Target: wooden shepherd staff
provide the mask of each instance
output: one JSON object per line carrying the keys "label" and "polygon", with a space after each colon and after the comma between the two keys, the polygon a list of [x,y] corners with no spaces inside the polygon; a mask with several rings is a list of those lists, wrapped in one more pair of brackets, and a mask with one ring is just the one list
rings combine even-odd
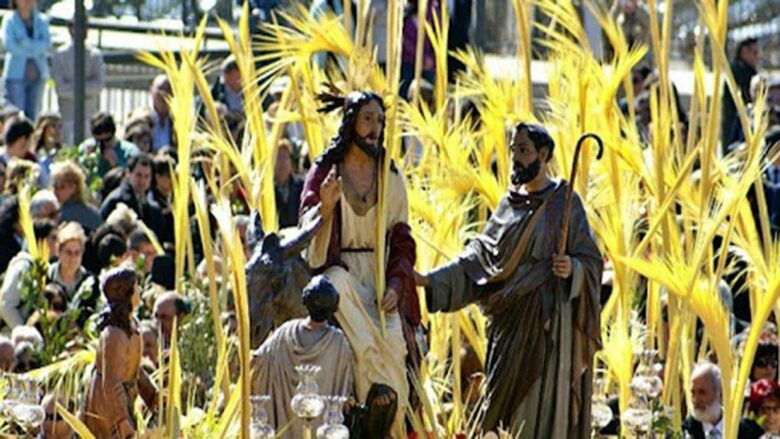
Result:
{"label": "wooden shepherd staff", "polygon": [[562,238],[559,240],[558,255],[564,255],[566,250],[571,209],[575,178],[576,178],[580,153],[585,140],[592,138],[597,142],[598,146],[597,160],[601,158],[603,154],[603,143],[601,138],[594,133],[586,133],[580,137],[575,148],[573,165],[572,166],[570,179],[568,185],[562,227]]}

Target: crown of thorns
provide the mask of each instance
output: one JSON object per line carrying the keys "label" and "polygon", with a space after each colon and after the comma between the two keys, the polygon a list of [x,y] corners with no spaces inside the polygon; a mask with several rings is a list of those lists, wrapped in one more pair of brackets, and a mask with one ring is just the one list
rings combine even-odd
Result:
{"label": "crown of thorns", "polygon": [[346,94],[342,91],[332,84],[325,84],[327,91],[321,93],[316,96],[317,100],[323,105],[317,111],[324,114],[332,112],[340,109],[346,112],[349,107],[355,104],[359,104],[367,99],[374,98],[382,102],[381,97],[374,93],[370,92],[354,91]]}

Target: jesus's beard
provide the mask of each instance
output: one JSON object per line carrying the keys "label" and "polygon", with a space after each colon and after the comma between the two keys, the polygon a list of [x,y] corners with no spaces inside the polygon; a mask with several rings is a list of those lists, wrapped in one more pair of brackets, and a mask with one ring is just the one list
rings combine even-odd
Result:
{"label": "jesus's beard", "polygon": [[355,133],[354,138],[354,143],[363,151],[372,158],[376,159],[380,156],[380,151],[379,140],[377,140],[372,143],[368,140],[368,136],[363,137]]}
{"label": "jesus's beard", "polygon": [[715,401],[704,409],[699,409],[694,406],[693,414],[693,418],[702,423],[716,424],[722,415],[722,409],[720,403],[717,401]]}

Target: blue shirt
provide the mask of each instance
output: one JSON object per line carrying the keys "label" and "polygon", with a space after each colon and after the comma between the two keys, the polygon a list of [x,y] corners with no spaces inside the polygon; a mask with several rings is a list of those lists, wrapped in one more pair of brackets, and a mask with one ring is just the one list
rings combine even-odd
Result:
{"label": "blue shirt", "polygon": [[152,151],[156,152],[166,146],[175,146],[171,145],[172,131],[171,120],[169,116],[163,123],[160,122],[160,118],[156,111],[152,111],[153,125],[153,134]]}
{"label": "blue shirt", "polygon": [[37,68],[41,79],[45,80],[48,76],[48,66],[47,57],[51,44],[49,29],[49,21],[47,17],[34,9],[32,15],[33,37],[29,36],[27,28],[19,13],[15,11],[5,17],[2,27],[3,43],[6,51],[3,75],[4,79],[17,80],[24,80],[27,60],[33,60]]}

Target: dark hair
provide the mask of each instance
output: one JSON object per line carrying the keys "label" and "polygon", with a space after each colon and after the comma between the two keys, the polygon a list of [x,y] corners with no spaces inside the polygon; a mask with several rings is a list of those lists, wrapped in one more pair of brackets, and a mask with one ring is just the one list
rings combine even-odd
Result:
{"label": "dark hair", "polygon": [[141,153],[130,157],[127,162],[127,170],[131,172],[135,170],[136,166],[140,165],[146,167],[152,168],[153,164],[152,158],[149,154]]}
{"label": "dark hair", "polygon": [[532,142],[537,152],[539,152],[544,148],[548,149],[548,154],[546,161],[548,162],[552,159],[555,146],[554,141],[547,130],[540,124],[522,122],[515,126],[515,134],[516,134],[523,130],[527,130],[529,138]]}
{"label": "dark hair", "polygon": [[330,281],[325,276],[319,275],[313,278],[304,288],[302,294],[303,302],[309,313],[310,318],[316,322],[323,322],[331,319],[338,308],[339,300],[339,296],[338,292]]}
{"label": "dark hair", "polygon": [[[26,341],[18,344],[15,348],[15,362],[16,364],[14,372],[18,373],[25,373],[40,367],[40,354],[35,345],[30,342]],[[29,360],[24,363],[25,356],[29,356]]]}
{"label": "dark hair", "polygon": [[48,238],[57,228],[57,226],[52,220],[48,219],[33,219],[33,225],[34,235],[36,240],[40,240]]}
{"label": "dark hair", "polygon": [[[58,113],[54,112],[48,112],[39,116],[36,122],[34,131],[31,137],[31,142],[33,147],[36,152],[45,146],[46,136],[46,130],[57,122],[62,120],[62,116]],[[59,148],[60,144],[56,147]]]}
{"label": "dark hair", "polygon": [[236,58],[230,54],[223,62],[221,66],[222,72],[225,73],[235,70],[238,70],[238,64]]}
{"label": "dark hair", "polygon": [[25,117],[21,116],[15,116],[7,121],[4,128],[4,139],[5,145],[11,145],[21,138],[29,138],[34,131],[34,128],[31,121]]}
{"label": "dark hair", "polygon": [[[332,139],[329,148],[324,151],[321,156],[317,159],[316,163],[320,165],[328,168],[338,163],[342,162],[353,140],[354,133],[357,117],[362,107],[373,101],[379,104],[383,112],[385,111],[383,100],[378,94],[371,92],[352,92],[344,98],[336,98],[331,96],[327,98],[327,105],[319,111],[326,112],[341,108],[345,111],[342,120],[336,136]],[[384,155],[384,125],[378,140],[380,158],[379,156],[377,160],[381,162]],[[398,169],[393,169],[395,173]]]}
{"label": "dark hair", "polygon": [[752,384],[750,388],[749,403],[749,411],[757,416],[764,403],[769,399],[777,399],[780,403],[780,385],[775,381],[766,379],[762,379]]}
{"label": "dark hair", "polygon": [[[776,362],[778,357],[778,346],[773,342],[766,341],[760,340],[755,353],[753,363],[751,366],[750,376],[752,380],[753,374],[753,370],[758,366],[758,362],[767,360]],[[777,379],[777,367],[775,367],[776,373],[775,379]]]}
{"label": "dark hair", "polygon": [[[67,297],[65,287],[57,281],[49,281],[43,291],[43,295],[49,304],[50,308],[60,312],[64,312],[68,309],[64,299]],[[58,303],[53,301],[57,296],[61,299]]]}
{"label": "dark hair", "polygon": [[112,135],[116,133],[116,125],[114,121],[113,116],[107,112],[102,111],[95,114],[91,119],[91,132],[93,136],[98,134],[105,133],[111,133]]}
{"label": "dark hair", "polygon": [[177,295],[177,296],[174,302],[174,307],[176,315],[180,315],[184,316],[190,314],[192,310],[192,303],[188,300],[182,297]]}
{"label": "dark hair", "polygon": [[152,163],[153,176],[169,176],[171,171],[175,168],[175,162],[173,158],[167,155],[158,155],[153,156]]}
{"label": "dark hair", "polygon": [[116,167],[107,172],[103,177],[101,186],[100,191],[101,199],[105,200],[113,190],[120,186],[121,183],[124,176],[124,170],[120,167]]}
{"label": "dark hair", "polygon": [[0,233],[5,234],[13,234],[15,230],[15,226],[18,224],[20,216],[19,213],[19,204],[17,195],[13,195],[4,199],[0,205]]}
{"label": "dark hair", "polygon": [[109,326],[114,326],[119,328],[126,332],[129,338],[137,329],[137,325],[134,324],[131,314],[133,309],[132,300],[137,280],[135,272],[131,269],[126,267],[118,267],[108,271],[101,282],[101,290],[107,301],[107,307],[99,315],[97,326],[98,332]]}
{"label": "dark hair", "polygon": [[734,57],[736,59],[740,59],[741,53],[744,48],[751,45],[759,43],[757,37],[749,37],[739,41],[736,46]]}
{"label": "dark hair", "polygon": [[115,233],[109,233],[99,240],[97,247],[97,251],[98,261],[102,269],[111,265],[112,259],[123,256],[127,251],[126,241],[119,235]]}
{"label": "dark hair", "polygon": [[132,250],[139,251],[142,244],[147,243],[151,243],[150,239],[146,234],[143,229],[137,227],[129,236],[127,242],[127,247]]}

